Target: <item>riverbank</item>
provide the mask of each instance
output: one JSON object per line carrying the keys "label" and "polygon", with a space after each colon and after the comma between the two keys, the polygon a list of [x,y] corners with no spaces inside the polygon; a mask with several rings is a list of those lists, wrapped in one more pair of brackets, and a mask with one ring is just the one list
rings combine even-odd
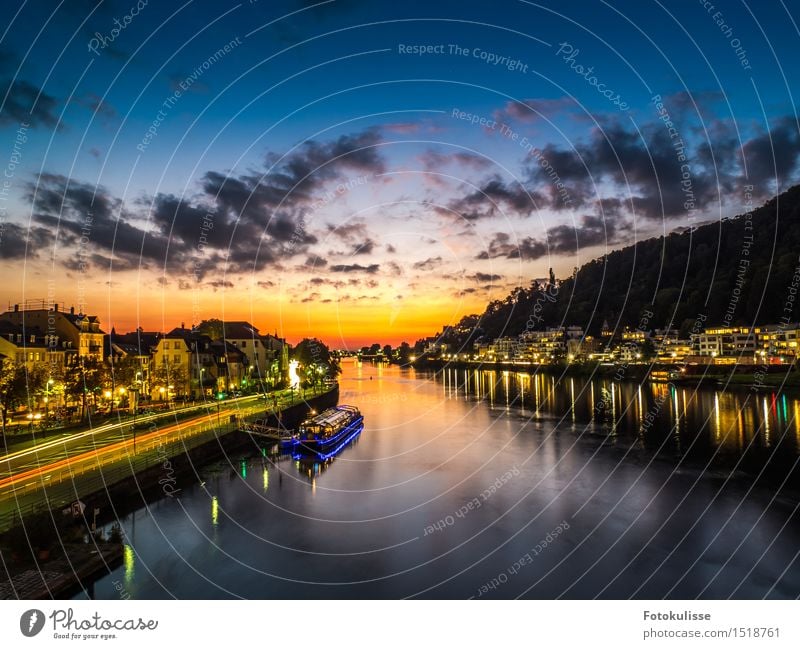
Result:
{"label": "riverbank", "polygon": [[573,363],[567,364],[534,364],[505,361],[485,362],[430,359],[425,358],[415,361],[413,368],[438,372],[447,369],[478,371],[516,372],[530,374],[540,374],[557,377],[604,378],[617,381],[671,383],[677,386],[741,389],[754,391],[777,390],[793,393],[800,393],[800,371],[793,370],[790,366],[730,366],[716,365],[692,366],[692,372],[681,372],[681,367],[676,365],[652,364]]}
{"label": "riverbank", "polygon": [[[99,570],[104,574],[118,565],[122,554],[122,545],[117,544],[117,550],[96,544],[92,538],[88,543],[65,543],[63,536],[68,534],[72,541],[93,526],[99,529],[117,520],[126,513],[166,497],[179,498],[182,490],[198,481],[200,467],[219,459],[252,452],[263,444],[263,440],[254,438],[238,429],[244,417],[234,417],[215,426],[211,436],[203,435],[182,439],[179,445],[156,446],[153,453],[142,456],[138,465],[128,461],[127,473],[120,474],[103,469],[98,477],[103,485],[72,493],[82,514],[75,517],[71,509],[64,509],[64,502],[57,507],[43,508],[26,513],[0,535],[0,552],[5,569],[0,574],[0,597],[23,598],[49,598],[60,592],[80,588],[84,579],[97,578]],[[338,403],[338,385],[326,392],[286,406],[275,412],[250,413],[247,419],[264,418],[278,420],[287,428],[293,428],[303,420],[311,409],[322,409]],[[41,559],[41,548],[46,547],[49,554],[51,545],[59,557]],[[24,538],[24,544],[12,542],[21,534]],[[36,521],[35,529],[29,529],[31,520]],[[40,532],[45,539],[36,538]]]}

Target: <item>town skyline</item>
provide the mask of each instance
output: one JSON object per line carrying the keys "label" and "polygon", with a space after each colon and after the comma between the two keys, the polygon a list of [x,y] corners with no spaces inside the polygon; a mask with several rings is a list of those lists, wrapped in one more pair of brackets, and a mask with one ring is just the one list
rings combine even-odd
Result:
{"label": "town skyline", "polygon": [[[775,63],[772,49],[741,42],[733,25],[749,23],[751,15],[736,5],[715,12],[693,5],[679,46],[666,58],[637,56],[641,43],[628,41],[612,52],[594,43],[576,23],[564,27],[553,12],[538,13],[535,34],[520,33],[533,9],[520,2],[498,16],[488,5],[471,8],[473,22],[451,19],[457,3],[410,3],[392,10],[365,3],[250,3],[221,13],[214,3],[200,0],[187,12],[149,3],[129,15],[125,4],[104,2],[88,15],[66,7],[39,33],[25,12],[0,47],[0,80],[9,87],[0,132],[8,143],[0,194],[0,251],[8,303],[45,298],[92,309],[119,329],[158,328],[215,315],[266,322],[289,336],[320,335],[337,347],[365,345],[378,334],[393,344],[422,337],[553,270],[566,278],[576,266],[637,241],[742,213],[800,180],[800,161],[792,98],[784,79],[799,72],[795,59]],[[646,11],[629,2],[626,10],[577,8],[606,39],[628,27],[628,15],[656,29],[677,18],[666,10]],[[786,22],[767,11],[759,19],[773,41],[788,39]],[[185,43],[167,58],[143,45],[150,37]],[[694,65],[693,47],[712,29],[704,50],[705,66]],[[756,96],[737,82],[760,69]],[[559,40],[547,37],[557,23]]]}

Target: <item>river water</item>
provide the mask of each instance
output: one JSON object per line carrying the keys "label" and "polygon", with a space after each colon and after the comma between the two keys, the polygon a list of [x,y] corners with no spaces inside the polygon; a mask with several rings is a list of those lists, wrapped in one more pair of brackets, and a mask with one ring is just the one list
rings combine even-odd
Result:
{"label": "river water", "polygon": [[780,395],[686,390],[668,385],[624,383],[481,371],[447,370],[438,375],[345,361],[340,401],[358,406],[366,418],[362,435],[325,465],[272,455],[259,449],[198,468],[199,481],[122,518],[126,541],[124,564],[93,585],[96,598],[484,598],[762,598],[794,598],[800,595],[800,519],[797,494],[798,400]]}

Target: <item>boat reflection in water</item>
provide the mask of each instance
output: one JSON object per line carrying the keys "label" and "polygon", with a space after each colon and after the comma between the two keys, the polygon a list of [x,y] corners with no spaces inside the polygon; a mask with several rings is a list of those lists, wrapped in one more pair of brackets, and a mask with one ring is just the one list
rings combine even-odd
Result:
{"label": "boat reflection in water", "polygon": [[293,458],[298,459],[302,456],[310,456],[322,461],[332,458],[358,436],[363,428],[363,417],[357,407],[346,405],[338,405],[313,416],[302,423],[299,428],[296,445],[292,449]]}
{"label": "boat reflection in water", "polygon": [[313,479],[322,473],[333,463],[334,459],[346,449],[356,443],[363,429],[363,417],[356,407],[345,405],[340,405],[328,409],[307,419],[298,429],[297,440],[291,451],[291,455],[299,472]]}

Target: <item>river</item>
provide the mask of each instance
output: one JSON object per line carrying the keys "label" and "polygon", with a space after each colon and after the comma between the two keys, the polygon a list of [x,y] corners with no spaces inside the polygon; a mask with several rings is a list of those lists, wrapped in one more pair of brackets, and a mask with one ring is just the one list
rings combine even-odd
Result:
{"label": "river", "polygon": [[126,541],[124,564],[93,584],[96,598],[630,598],[794,598],[800,595],[800,516],[798,512],[798,400],[780,395],[676,388],[666,384],[639,384],[481,371],[447,370],[437,375],[346,360],[341,381],[341,402],[359,406],[365,418],[364,432],[335,458],[324,464],[307,463],[257,450],[198,468],[198,479],[172,495],[121,517]]}

